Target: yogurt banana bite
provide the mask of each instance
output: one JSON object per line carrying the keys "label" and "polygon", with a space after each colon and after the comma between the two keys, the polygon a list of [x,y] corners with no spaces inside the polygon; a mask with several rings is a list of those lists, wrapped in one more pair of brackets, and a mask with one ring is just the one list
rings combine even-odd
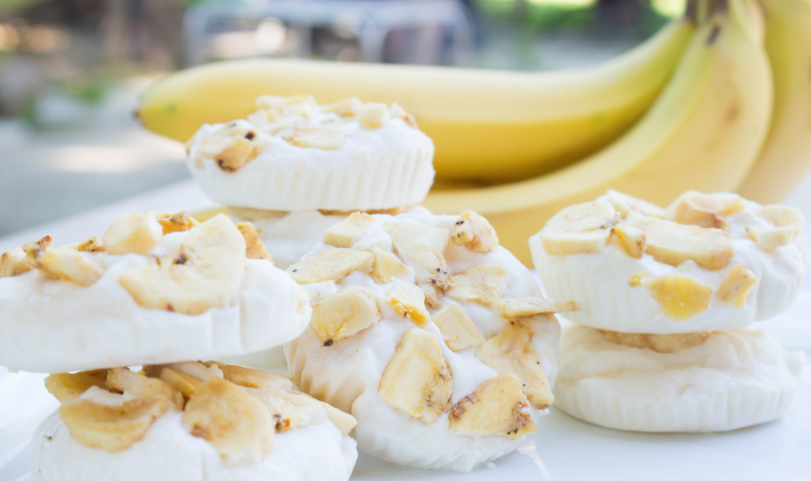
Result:
{"label": "yogurt banana bite", "polygon": [[307,393],[352,415],[359,421],[354,434],[360,450],[400,465],[469,471],[513,451],[524,436],[539,430],[536,421],[554,401],[551,391],[557,372],[559,325],[553,313],[578,310],[578,304],[540,298],[540,290],[529,271],[508,251],[499,245],[495,231],[485,218],[469,210],[459,216],[400,214],[396,216],[356,213],[324,232],[323,242],[287,270],[311,295],[313,312],[310,328],[286,346],[288,365],[294,381]]}
{"label": "yogurt banana bite", "polygon": [[805,266],[803,218],[797,209],[776,205],[762,206],[733,194],[703,194],[693,191],[685,193],[665,209],[611,190],[596,201],[564,208],[530,242],[534,263],[549,295],[568,296],[581,303],[583,309],[566,315],[580,325],[565,328],[561,341],[560,373],[554,390],[558,407],[572,415],[593,423],[622,430],[667,432],[726,431],[774,420],[785,414],[796,393],[804,358],[802,353],[785,353],[776,341],[762,332],[743,328],[757,321],[769,319],[788,308],[798,294]]}
{"label": "yogurt banana bite", "polygon": [[123,368],[54,374],[45,379],[46,387],[62,404],[58,411],[45,420],[33,436],[33,478],[44,481],[116,480],[122,481],[303,480],[327,480],[344,481],[349,478],[357,457],[356,444],[348,435],[357,422],[351,416],[293,389],[289,379],[266,372],[220,363],[183,362],[173,364],[144,366],[140,371]]}
{"label": "yogurt banana bite", "polygon": [[228,206],[229,213],[236,218],[253,222],[278,265],[284,268],[297,261],[317,244],[325,230],[341,221],[353,211],[398,213],[423,200],[431,187],[434,178],[432,141],[419,130],[413,117],[396,104],[364,103],[354,98],[321,107],[310,94],[292,97],[262,96],[257,101],[258,110],[244,119],[229,123],[203,126],[187,145],[189,169],[204,192],[215,201]]}
{"label": "yogurt banana bite", "polygon": [[582,309],[566,316],[573,321],[596,328],[631,333],[669,334],[737,328],[775,316],[788,308],[798,295],[805,266],[805,246],[802,234],[804,219],[798,209],[777,205],[763,206],[734,194],[703,194],[693,191],[685,193],[665,209],[614,191],[610,191],[596,201],[567,207],[550,219],[542,230],[530,239],[533,261],[548,294],[553,297],[572,299],[580,302]]}
{"label": "yogurt banana bite", "polygon": [[251,224],[235,224],[223,214],[200,224],[187,213],[143,212],[124,217],[112,224],[102,237],[56,248],[50,235],[3,254],[0,263],[0,364],[13,369],[40,372],[61,372],[181,361],[244,354],[278,346],[297,337],[308,325],[311,312],[306,292],[274,265]]}

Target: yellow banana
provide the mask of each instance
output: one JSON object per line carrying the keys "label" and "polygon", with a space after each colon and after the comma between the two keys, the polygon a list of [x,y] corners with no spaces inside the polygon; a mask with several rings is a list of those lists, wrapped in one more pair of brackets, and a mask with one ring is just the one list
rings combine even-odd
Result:
{"label": "yellow banana", "polygon": [[416,117],[422,130],[434,140],[436,147],[435,165],[438,179],[516,180],[547,172],[598,150],[625,132],[652,104],[677,63],[694,29],[691,21],[675,20],[648,41],[616,59],[590,69],[543,73],[533,73],[446,68],[261,59],[214,63],[180,72],[157,82],[142,95],[137,114],[147,129],[184,142],[203,124],[243,118],[255,109],[255,99],[263,94],[288,95],[307,93],[314,94],[320,103],[329,103],[354,95],[366,101],[397,102]]}
{"label": "yellow banana", "polygon": [[698,29],[667,86],[648,112],[629,132],[601,151],[577,163],[548,175],[525,181],[495,187],[432,192],[423,204],[434,212],[458,213],[465,209],[472,209],[487,217],[496,229],[503,244],[527,264],[531,263],[527,242],[528,237],[538,231],[551,216],[565,206],[594,199],[610,187],[664,206],[685,190],[716,191],[734,191],[747,175],[762,145],[767,132],[772,104],[772,87],[767,57],[757,38],[756,27],[742,2],[732,0],[728,9],[717,13]]}
{"label": "yellow banana", "polygon": [[739,190],[742,195],[762,203],[774,203],[780,201],[802,178],[811,165],[811,0],[761,0],[766,12],[766,30],[765,45],[771,65],[774,84],[774,105],[772,121],[767,139],[757,163]]}

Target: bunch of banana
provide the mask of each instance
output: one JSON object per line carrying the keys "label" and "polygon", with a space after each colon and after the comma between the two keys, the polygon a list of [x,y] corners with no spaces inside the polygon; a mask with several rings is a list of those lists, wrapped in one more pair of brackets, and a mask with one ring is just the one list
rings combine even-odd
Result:
{"label": "bunch of banana", "polygon": [[157,133],[185,142],[205,123],[225,122],[244,117],[255,110],[255,98],[267,94],[280,95],[313,94],[322,105],[353,96],[368,101],[400,104],[417,118],[421,129],[434,141],[436,148],[434,163],[438,180],[483,179],[493,181],[518,180],[538,175],[597,151],[617,138],[639,119],[657,97],[679,59],[694,29],[692,22],[679,20],[673,22],[648,41],[628,53],[595,68],[568,72],[535,73],[378,64],[353,64],[277,59],[260,59],[220,62],[186,70],[163,79],[146,91],[141,100],[137,114],[147,128]]}
{"label": "bunch of banana", "polygon": [[421,127],[436,142],[438,179],[520,180],[487,187],[436,187],[423,204],[435,212],[456,213],[470,208],[488,217],[505,245],[524,262],[531,262],[526,240],[562,207],[596,198],[610,187],[666,206],[684,190],[733,191],[741,187],[743,194],[761,202],[775,201],[799,178],[811,160],[811,0],[762,0],[766,15],[757,0],[698,0],[689,20],[676,20],[635,50],[607,64],[589,70],[536,74],[476,71],[406,66],[354,65],[275,60],[225,62],[184,71],[159,82],[144,95],[138,114],[148,129],[183,141],[202,124],[241,118],[253,109],[257,95],[312,93],[323,103],[353,95],[370,101],[398,102],[416,115]]}

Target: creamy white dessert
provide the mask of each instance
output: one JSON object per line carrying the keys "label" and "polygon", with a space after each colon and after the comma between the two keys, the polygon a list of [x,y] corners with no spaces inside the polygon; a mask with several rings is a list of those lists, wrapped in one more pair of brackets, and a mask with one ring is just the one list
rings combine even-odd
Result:
{"label": "creamy white dessert", "polygon": [[322,209],[337,211],[380,210],[413,205],[423,200],[432,185],[434,174],[432,162],[434,150],[433,142],[418,129],[413,117],[395,104],[362,103],[355,98],[320,107],[312,96],[283,97],[263,96],[257,100],[258,111],[243,119],[229,123],[203,126],[188,144],[188,165],[193,176],[205,193],[215,201],[225,205],[277,211],[310,211]]}
{"label": "creamy white dessert", "polygon": [[298,338],[285,346],[290,374],[302,390],[352,415],[358,420],[355,436],[360,450],[400,465],[469,471],[514,450],[524,435],[538,431],[534,421],[552,404],[551,388],[556,378],[559,325],[553,313],[578,309],[575,303],[544,300],[531,274],[511,253],[499,245],[496,233],[484,218],[468,210],[460,216],[400,214],[396,216],[356,214],[325,232],[323,243],[287,270],[312,297],[313,315],[310,327]]}
{"label": "creamy white dessert", "polygon": [[288,378],[234,365],[188,362],[164,366],[151,366],[144,372],[137,373],[124,368],[86,373],[51,375],[45,385],[63,403],[61,408],[42,423],[34,435],[32,445],[34,479],[45,481],[128,480],[247,481],[348,480],[357,458],[356,442],[347,435],[356,424],[352,417],[293,389]]}
{"label": "creamy white dessert", "polygon": [[603,331],[584,326],[573,325],[564,329],[561,339],[560,371],[554,389],[556,406],[573,416],[598,425],[623,430],[657,432],[693,432],[726,431],[771,421],[782,416],[790,406],[796,392],[804,359],[803,353],[786,353],[773,338],[758,330],[739,329],[716,332],[662,335],[623,334]]}
{"label": "creamy white dessert", "polygon": [[82,243],[55,248],[49,236],[3,254],[0,260],[0,364],[13,369],[41,372],[58,372],[237,355],[267,349],[295,338],[308,326],[311,310],[306,293],[283,271],[275,267],[251,224],[236,225],[222,214],[200,224],[184,212],[174,214],[147,212],[124,217],[115,222],[100,239],[95,237]]}
{"label": "creamy white dessert", "polygon": [[665,209],[617,192],[610,192],[593,202],[568,207],[554,216],[541,231],[530,239],[533,260],[547,294],[552,297],[579,301],[583,309],[567,315],[572,321],[597,328],[622,332],[662,334],[733,329],[773,317],[789,307],[798,294],[805,267],[804,219],[798,209],[776,205],[763,206],[734,194],[706,194],[687,192]]}

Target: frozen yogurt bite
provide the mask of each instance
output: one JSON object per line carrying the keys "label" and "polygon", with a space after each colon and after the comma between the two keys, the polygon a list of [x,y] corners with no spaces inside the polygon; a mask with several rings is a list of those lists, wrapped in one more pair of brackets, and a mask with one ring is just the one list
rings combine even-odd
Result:
{"label": "frozen yogurt bite", "polygon": [[234,219],[254,221],[261,237],[280,267],[289,266],[314,247],[326,229],[346,218],[351,212],[398,213],[422,201],[433,183],[433,143],[418,127],[413,117],[396,104],[364,103],[354,97],[329,105],[319,105],[310,94],[290,97],[264,96],[257,100],[257,111],[242,119],[225,124],[204,125],[187,144],[189,170],[205,193],[213,200],[226,206]]}
{"label": "frozen yogurt bite", "polygon": [[307,293],[282,270],[274,266],[251,223],[236,224],[223,214],[200,223],[187,213],[142,212],[123,217],[112,224],[102,236],[56,248],[50,235],[5,253],[0,257],[0,364],[13,369],[40,372],[62,372],[181,361],[245,354],[278,346],[295,338],[308,326],[311,310]]}
{"label": "frozen yogurt bite", "polygon": [[285,347],[292,379],[307,393],[353,415],[359,421],[354,434],[360,450],[399,465],[469,471],[515,450],[523,437],[539,430],[536,421],[554,403],[551,389],[556,381],[559,325],[554,313],[579,309],[576,303],[544,299],[530,272],[511,253],[499,245],[497,235],[485,218],[469,210],[459,216],[401,214],[394,216],[356,213],[325,232],[323,242],[287,271],[310,293],[313,313],[309,329]]}

